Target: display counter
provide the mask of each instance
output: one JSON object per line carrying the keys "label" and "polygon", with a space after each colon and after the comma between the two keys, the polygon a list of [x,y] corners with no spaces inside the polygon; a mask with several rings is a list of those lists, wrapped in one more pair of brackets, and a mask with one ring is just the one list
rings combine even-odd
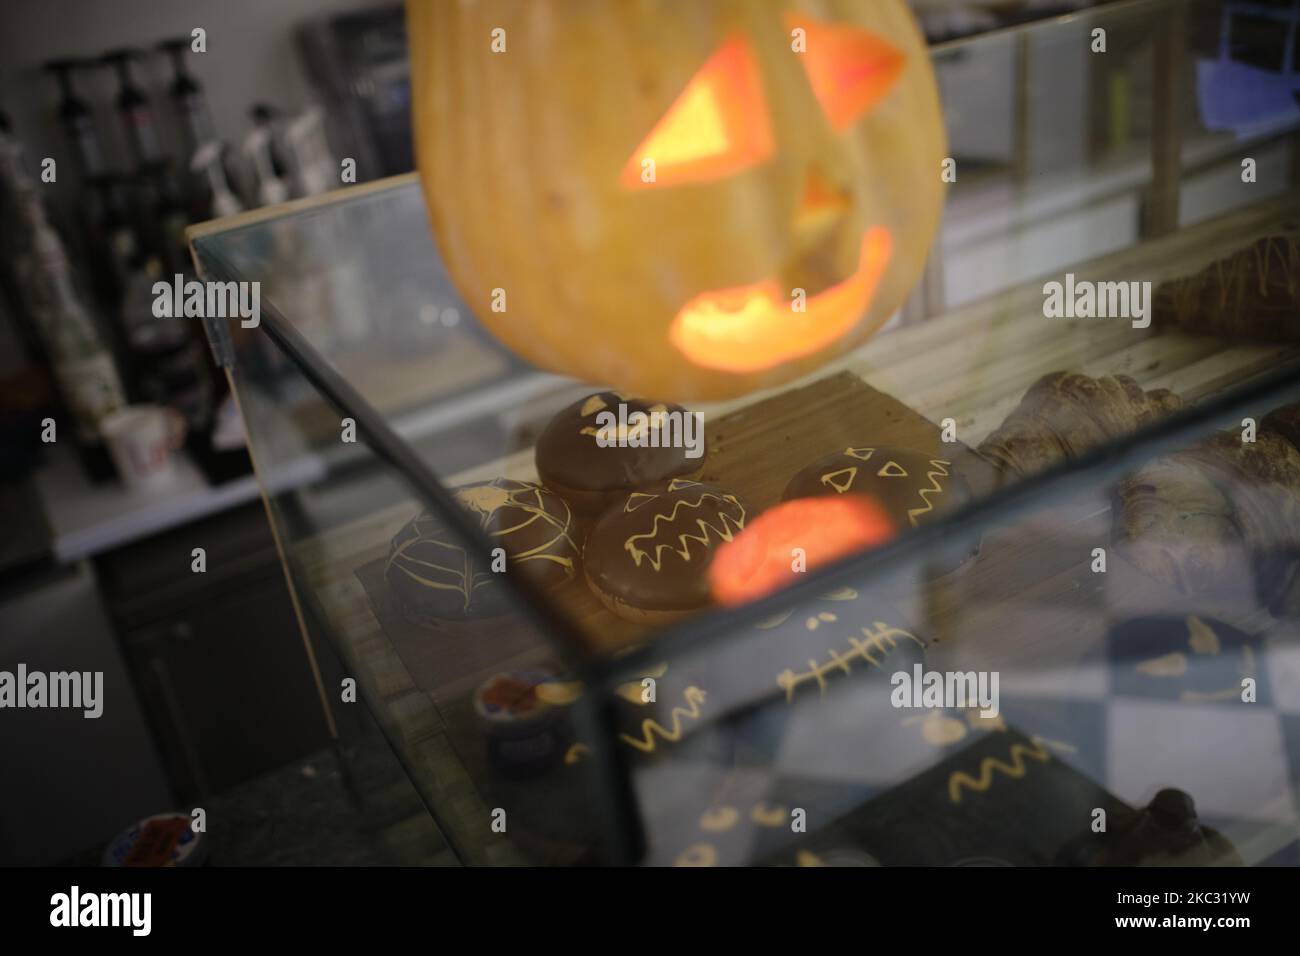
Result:
{"label": "display counter", "polygon": [[[792,384],[688,409],[704,416],[702,456],[630,455],[630,472],[592,498],[584,420],[633,398],[534,369],[488,336],[440,263],[416,178],[402,177],[191,229],[195,259],[205,280],[261,282],[261,327],[210,321],[212,344],[232,378],[289,581],[313,641],[329,641],[357,683],[327,690],[330,708],[369,707],[457,855],[466,863],[1085,865],[1166,863],[1300,863],[1296,789],[1300,782],[1300,334],[1295,318],[1300,206],[1296,123],[1225,128],[1214,96],[1228,77],[1232,4],[1134,2],[946,45],[934,52],[958,170],[923,280],[898,316],[863,345]],[[969,67],[991,51],[1018,51],[1006,159],[965,161],[944,75],[962,69],[962,103],[1001,102],[1003,83]],[[835,538],[862,515],[834,508],[863,496],[882,506],[895,533],[828,566],[799,568],[801,545]],[[763,595],[713,557],[742,536],[751,548],[733,562],[772,564],[789,586]],[[1030,66],[1053,62],[1080,109],[1045,109]],[[1090,52],[1099,28],[1109,52]]]}

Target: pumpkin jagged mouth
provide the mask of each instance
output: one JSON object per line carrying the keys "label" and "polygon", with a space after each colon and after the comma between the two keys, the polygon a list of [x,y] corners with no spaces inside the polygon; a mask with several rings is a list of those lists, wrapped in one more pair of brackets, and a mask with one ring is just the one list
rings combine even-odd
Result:
{"label": "pumpkin jagged mouth", "polygon": [[692,364],[711,369],[739,373],[760,371],[814,353],[835,342],[859,322],[872,299],[892,255],[892,235],[884,227],[873,227],[863,235],[857,269],[843,280],[807,298],[803,312],[793,308],[793,298],[774,278],[730,289],[707,291],[692,298],[676,315],[669,328],[669,340]]}

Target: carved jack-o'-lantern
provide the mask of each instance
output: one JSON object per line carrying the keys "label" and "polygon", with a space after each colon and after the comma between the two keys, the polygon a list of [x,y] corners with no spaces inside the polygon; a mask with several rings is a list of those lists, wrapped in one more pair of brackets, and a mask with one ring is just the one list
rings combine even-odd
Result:
{"label": "carved jack-o'-lantern", "polygon": [[408,0],[418,164],[440,250],[467,304],[500,341],[542,367],[663,399],[716,399],[789,380],[867,338],[899,307],[921,270],[939,217],[944,134],[929,54],[903,0],[464,0]]}

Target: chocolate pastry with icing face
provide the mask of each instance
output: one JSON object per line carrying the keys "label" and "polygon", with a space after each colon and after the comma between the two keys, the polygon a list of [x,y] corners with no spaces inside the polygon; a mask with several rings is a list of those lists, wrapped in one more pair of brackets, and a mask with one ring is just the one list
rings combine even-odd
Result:
{"label": "chocolate pastry with icing face", "polygon": [[[593,394],[567,407],[555,416],[537,440],[535,455],[536,468],[542,484],[564,497],[577,512],[594,516],[631,491],[649,483],[698,474],[705,457],[689,458],[681,441],[675,443],[677,447],[652,447],[668,436],[650,425],[655,414],[680,413],[679,422],[692,414],[677,404],[654,402],[609,391]],[[625,405],[627,426],[618,437],[629,440],[624,444],[602,446],[597,440],[602,428],[598,417],[603,411],[618,416],[619,404]]]}
{"label": "chocolate pastry with icing face", "polygon": [[684,479],[673,479],[627,494],[600,517],[588,535],[583,555],[587,580],[596,596],[616,615],[634,622],[666,623],[710,603],[707,567],[719,545],[732,539],[745,525],[746,509],[738,498],[715,487]]}
{"label": "chocolate pastry with icing face", "polygon": [[[492,616],[508,610],[506,594],[497,584],[489,555],[469,554],[461,540],[437,516],[423,511],[400,529],[392,541],[384,574],[408,617],[419,624]],[[455,491],[456,500],[474,516],[493,546],[504,549],[508,571],[524,575],[541,588],[554,588],[575,578],[580,551],[575,539],[572,513],[562,498],[534,483],[502,478],[463,486]]]}
{"label": "chocolate pastry with icing face", "polygon": [[[849,494],[866,496],[881,508],[899,534],[932,520],[946,511],[959,509],[972,499],[972,493],[952,461],[916,450],[887,446],[851,447],[818,460],[795,475],[783,492],[783,500]],[[937,563],[942,573],[954,570],[978,551],[978,547],[942,555]]]}

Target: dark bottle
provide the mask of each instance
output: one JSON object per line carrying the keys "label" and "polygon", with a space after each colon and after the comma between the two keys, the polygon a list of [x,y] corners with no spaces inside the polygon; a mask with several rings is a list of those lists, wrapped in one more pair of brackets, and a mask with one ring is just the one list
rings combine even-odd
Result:
{"label": "dark bottle", "polygon": [[190,48],[190,39],[186,37],[166,40],[158,44],[158,48],[167,52],[171,59],[173,76],[169,91],[183,136],[184,159],[187,163],[202,146],[216,139],[215,130],[201,84],[186,68],[185,58]]}
{"label": "dark bottle", "polygon": [[277,128],[278,113],[273,106],[259,103],[254,105],[251,110],[252,128],[245,138],[243,148],[255,178],[253,202],[256,206],[274,205],[290,198],[289,178],[290,174],[289,164],[284,154]]}
{"label": "dark bottle", "polygon": [[166,40],[158,44],[158,48],[168,53],[172,62],[173,77],[168,90],[182,136],[182,155],[178,170],[186,185],[185,200],[190,223],[230,214],[232,197],[228,185],[233,174],[225,146],[218,140],[202,86],[194,75],[187,70],[186,59],[191,42],[189,37]]}
{"label": "dark bottle", "polygon": [[126,282],[135,261],[141,252],[142,244],[131,212],[126,183],[122,176],[108,175],[95,178],[89,183],[87,194],[94,197],[100,212],[97,232],[93,238],[103,257],[106,268],[111,276],[112,290],[111,308],[117,309],[120,305]]}
{"label": "dark bottle", "polygon": [[77,207],[85,262],[97,300],[106,310],[116,309],[123,290],[120,271],[115,270],[110,247],[112,220],[119,212],[120,203],[106,184],[108,178],[101,138],[91,108],[77,93],[73,83],[74,72],[87,66],[97,66],[97,62],[77,59],[62,59],[46,62],[45,67],[57,80],[60,96],[56,112],[71,149],[83,184]]}
{"label": "dark bottle", "polygon": [[103,175],[107,172],[101,138],[90,106],[76,94],[72,77],[74,71],[81,69],[94,62],[80,59],[60,59],[47,62],[43,67],[55,76],[60,92],[60,98],[57,113],[60,124],[72,148],[80,176],[86,181]]}
{"label": "dark bottle", "polygon": [[180,185],[168,164],[160,162],[141,169],[135,180],[143,231],[142,237],[145,249],[158,257],[166,269],[173,273],[190,271],[191,266],[188,245],[184,234],[190,218]]}
{"label": "dark bottle", "polygon": [[203,214],[195,218],[199,221],[233,215],[241,211],[244,207],[231,188],[229,174],[222,160],[226,153],[223,143],[214,140],[199,149],[191,161],[191,172],[195,177],[204,180],[204,206]]}
{"label": "dark bottle", "polygon": [[137,168],[144,168],[163,162],[161,143],[152,108],[144,91],[135,85],[131,73],[131,62],[142,55],[137,50],[125,48],[106,52],[102,57],[102,62],[115,70],[119,84],[116,105],[125,128],[133,162]]}
{"label": "dark bottle", "polygon": [[101,60],[115,69],[119,83],[116,103],[126,130],[137,172],[135,181],[137,229],[144,247],[158,255],[168,269],[180,271],[188,259],[184,249],[183,231],[189,220],[181,188],[163,154],[152,108],[146,95],[133,81],[129,65],[142,54],[133,49],[120,49],[105,53]]}
{"label": "dark bottle", "polygon": [[178,274],[184,282],[192,273],[184,232],[189,219],[167,165],[158,164],[143,170],[132,179],[141,226],[135,254],[127,266],[124,294],[119,311],[123,336],[126,342],[134,391],[144,400],[172,406],[184,415],[192,432],[207,428],[210,422],[213,371],[205,349],[196,347],[201,330],[197,320],[180,317],[160,320],[152,315],[152,285],[159,280],[172,284]]}
{"label": "dark bottle", "polygon": [[159,281],[172,282],[173,276],[164,274],[163,265],[157,256],[149,255],[138,258],[128,283],[122,306],[122,319],[130,351],[136,385],[143,401],[172,407],[184,416],[189,432],[204,433],[211,425],[213,390],[213,375],[197,336],[199,320],[181,316],[160,318],[154,315],[154,284]]}

